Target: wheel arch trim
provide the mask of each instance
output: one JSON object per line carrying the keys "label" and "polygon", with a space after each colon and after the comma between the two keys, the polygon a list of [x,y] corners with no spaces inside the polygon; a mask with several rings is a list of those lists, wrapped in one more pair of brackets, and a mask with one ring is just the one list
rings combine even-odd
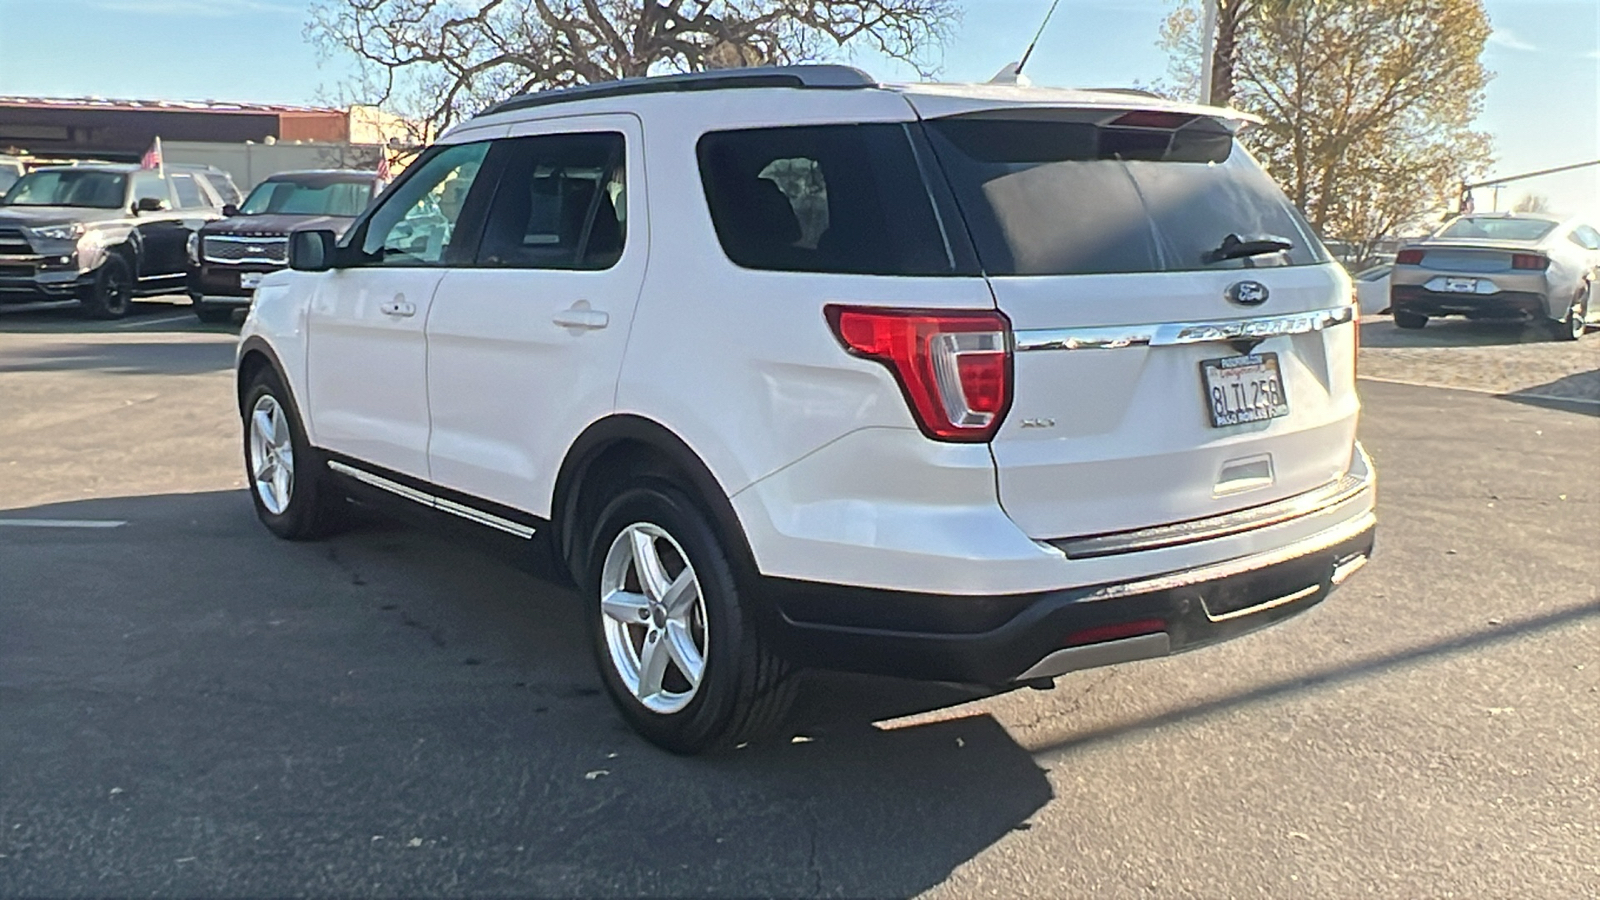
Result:
{"label": "wheel arch trim", "polygon": [[689,481],[683,487],[691,489],[726,544],[725,549],[740,569],[746,563],[754,573],[754,557],[743,526],[724,486],[701,456],[683,438],[666,426],[654,420],[634,414],[618,413],[593,422],[573,441],[563,459],[556,478],[551,503],[551,528],[555,551],[561,560],[570,560],[575,537],[572,533],[582,486],[592,464],[612,448],[625,443],[640,444],[659,454]]}

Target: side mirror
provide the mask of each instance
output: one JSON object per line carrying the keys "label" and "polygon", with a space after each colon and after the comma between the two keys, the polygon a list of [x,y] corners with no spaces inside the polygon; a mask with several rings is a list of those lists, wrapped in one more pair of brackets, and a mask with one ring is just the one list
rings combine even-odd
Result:
{"label": "side mirror", "polygon": [[328,271],[336,266],[337,237],[334,231],[326,229],[309,229],[291,232],[288,248],[288,263],[291,270],[313,272]]}
{"label": "side mirror", "polygon": [[235,204],[227,203],[222,206],[221,213],[224,217],[231,217],[239,215],[239,209]]}

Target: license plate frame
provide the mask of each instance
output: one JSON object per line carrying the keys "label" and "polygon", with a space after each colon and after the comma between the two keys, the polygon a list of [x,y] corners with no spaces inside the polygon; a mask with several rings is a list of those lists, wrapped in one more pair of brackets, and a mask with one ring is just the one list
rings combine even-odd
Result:
{"label": "license plate frame", "polygon": [[1200,379],[1205,405],[1212,427],[1219,428],[1268,421],[1289,415],[1290,409],[1277,352],[1267,352],[1200,360]]}
{"label": "license plate frame", "polygon": [[1469,294],[1478,292],[1479,279],[1471,277],[1446,277],[1444,281],[1444,288],[1446,293],[1464,293]]}
{"label": "license plate frame", "polygon": [[252,290],[258,287],[265,273],[246,272],[239,275],[240,288],[244,290]]}

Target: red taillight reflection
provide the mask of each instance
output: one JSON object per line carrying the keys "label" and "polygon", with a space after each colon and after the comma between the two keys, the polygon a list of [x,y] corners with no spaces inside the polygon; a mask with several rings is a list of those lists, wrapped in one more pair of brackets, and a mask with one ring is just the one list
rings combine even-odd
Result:
{"label": "red taillight reflection", "polygon": [[1152,619],[1102,626],[1073,633],[1062,642],[1063,647],[1079,646],[1157,633],[1165,631],[1165,621]]}
{"label": "red taillight reflection", "polygon": [[1545,270],[1549,264],[1549,259],[1543,255],[1526,253],[1513,253],[1512,258],[1512,268],[1522,270]]}
{"label": "red taillight reflection", "polygon": [[1399,251],[1396,256],[1396,264],[1407,265],[1420,265],[1424,257],[1424,251],[1419,249],[1405,249]]}
{"label": "red taillight reflection", "polygon": [[824,312],[837,337],[850,353],[883,363],[895,374],[920,429],[929,436],[940,440],[981,442],[991,440],[1003,420],[1011,399],[1010,322],[998,311],[955,311],[911,310],[829,305]]}

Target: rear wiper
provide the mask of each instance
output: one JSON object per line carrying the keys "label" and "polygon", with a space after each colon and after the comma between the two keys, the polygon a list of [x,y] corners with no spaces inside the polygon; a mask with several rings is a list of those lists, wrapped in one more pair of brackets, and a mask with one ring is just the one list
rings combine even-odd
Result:
{"label": "rear wiper", "polygon": [[1245,239],[1236,234],[1229,233],[1222,241],[1219,247],[1204,254],[1203,259],[1204,263],[1210,263],[1290,250],[1294,246],[1289,240],[1275,235],[1260,235]]}

